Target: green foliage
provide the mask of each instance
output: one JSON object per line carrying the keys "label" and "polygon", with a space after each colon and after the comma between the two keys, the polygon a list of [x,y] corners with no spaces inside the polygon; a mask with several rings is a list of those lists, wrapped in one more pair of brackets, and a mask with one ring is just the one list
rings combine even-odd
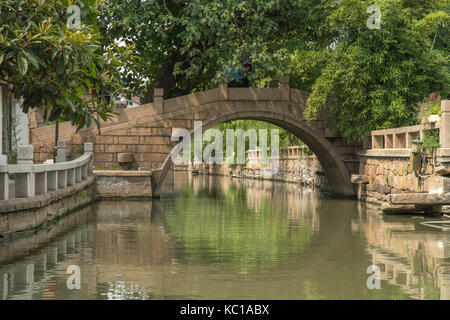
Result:
{"label": "green foliage", "polygon": [[[415,124],[417,104],[431,92],[438,92],[443,96],[448,95],[450,82],[448,41],[449,27],[449,1],[390,0],[386,1],[343,0],[325,5],[318,1],[310,1],[312,5],[311,11],[322,9],[326,17],[314,32],[323,36],[304,47],[300,47],[291,55],[293,81],[295,85],[311,92],[308,100],[305,115],[308,119],[315,119],[331,98],[331,107],[325,114],[330,126],[337,128],[347,137],[364,138],[371,130]],[[366,11],[367,7],[373,4],[378,5],[381,11],[381,29],[368,29],[365,24],[369,15]]]}
{"label": "green foliage", "polygon": [[420,123],[421,123],[426,120],[429,115],[441,115],[441,97],[436,94],[438,93],[434,92],[429,95],[429,97],[425,98],[422,103],[419,104],[420,108],[419,109],[418,119]]}
{"label": "green foliage", "polygon": [[[232,129],[234,130],[241,129],[245,131],[251,129],[255,130],[258,133],[262,129],[267,129],[267,142],[269,148],[271,144],[271,139],[270,130],[276,129],[279,130],[279,142],[280,148],[296,145],[303,145],[304,143],[292,133],[288,131],[270,123],[262,121],[254,120],[234,120],[217,125],[215,128],[220,130],[224,134],[224,138],[227,129]],[[248,142],[247,140],[246,150],[248,150]]]}
{"label": "green foliage", "polygon": [[164,88],[166,98],[194,91],[210,88],[219,81],[227,81],[227,71],[234,65],[240,66],[243,59],[250,59],[254,65],[250,80],[271,77],[278,78],[287,68],[286,61],[287,51],[286,44],[298,30],[301,20],[301,1],[293,0],[222,0],[200,1],[168,0],[128,0],[109,0],[104,2],[101,8],[100,23],[105,43],[112,43],[119,39],[128,44],[135,45],[135,54],[126,65],[127,72],[123,75],[124,81],[134,94],[144,94],[144,102],[151,101],[154,87]]}
{"label": "green foliage", "polygon": [[[25,112],[34,107],[42,108],[46,117],[48,113],[51,122],[58,119],[69,120],[79,128],[89,125],[99,117],[105,120],[114,113],[113,104],[99,98],[105,91],[112,94],[120,88],[118,69],[121,65],[118,53],[127,56],[127,50],[102,49],[96,21],[98,0],[0,0],[1,7],[0,24],[0,79],[9,84],[16,98],[23,98],[23,108]],[[77,4],[81,8],[81,29],[71,30],[66,26],[68,5]]]}
{"label": "green foliage", "polygon": [[80,189],[82,190],[78,190],[78,192],[77,192],[79,196],[84,198],[85,197],[87,196],[87,190],[85,189]]}
{"label": "green foliage", "polygon": [[435,129],[433,130],[425,131],[425,137],[423,141],[423,146],[422,144],[423,149],[427,150],[434,150],[438,149],[440,145],[439,142],[439,129]]}

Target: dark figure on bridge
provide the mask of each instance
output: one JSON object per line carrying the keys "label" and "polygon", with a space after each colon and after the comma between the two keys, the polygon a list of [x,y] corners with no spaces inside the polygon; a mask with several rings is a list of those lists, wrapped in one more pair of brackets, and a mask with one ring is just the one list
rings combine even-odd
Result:
{"label": "dark figure on bridge", "polygon": [[250,61],[246,59],[243,63],[245,70],[243,73],[242,71],[236,72],[234,68],[234,67],[230,70],[228,74],[233,80],[228,83],[228,87],[232,87],[231,88],[235,87],[248,88],[249,86],[249,80],[247,76],[251,70],[252,66]]}

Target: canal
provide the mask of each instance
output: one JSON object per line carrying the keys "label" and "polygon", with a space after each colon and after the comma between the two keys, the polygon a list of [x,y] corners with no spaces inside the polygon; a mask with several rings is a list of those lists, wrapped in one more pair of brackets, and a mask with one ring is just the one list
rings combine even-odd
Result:
{"label": "canal", "polygon": [[[194,177],[177,172],[174,179],[176,194],[152,201],[102,201],[73,213],[37,233],[6,242],[0,242],[0,299],[450,299],[450,233],[422,225],[426,219],[419,216],[381,216],[378,211],[353,200],[331,198],[319,192],[293,184],[256,180],[241,180],[224,177],[200,176]],[[367,268],[375,264],[381,278],[379,288],[368,289],[367,280],[375,273],[367,273]],[[75,283],[79,279],[80,289],[68,286],[68,282]]]}

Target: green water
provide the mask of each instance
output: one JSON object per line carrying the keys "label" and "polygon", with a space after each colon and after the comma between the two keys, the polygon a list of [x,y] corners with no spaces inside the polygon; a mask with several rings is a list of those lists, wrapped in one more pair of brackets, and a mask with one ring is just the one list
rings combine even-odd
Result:
{"label": "green water", "polygon": [[[450,233],[422,226],[423,217],[397,217],[381,216],[377,210],[367,208],[356,201],[330,198],[316,191],[304,189],[297,185],[255,180],[232,180],[228,177],[192,176],[177,173],[174,180],[175,195],[152,201],[103,201],[78,211],[60,220],[55,224],[35,234],[0,244],[0,299],[450,299]],[[381,277],[380,289],[368,289],[367,280],[372,274],[366,271],[370,265],[378,265]],[[67,283],[72,273],[67,273],[69,266],[76,266],[80,272],[80,289],[70,289]]]}

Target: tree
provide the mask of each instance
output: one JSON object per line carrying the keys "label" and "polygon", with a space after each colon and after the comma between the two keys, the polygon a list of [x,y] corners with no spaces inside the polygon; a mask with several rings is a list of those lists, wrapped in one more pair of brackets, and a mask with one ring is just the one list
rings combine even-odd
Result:
{"label": "tree", "polygon": [[159,0],[109,0],[104,2],[100,10],[101,27],[105,45],[119,41],[136,46],[134,60],[130,60],[123,78],[127,86],[135,94],[143,93],[143,103],[153,101],[153,88],[163,88],[165,98],[171,97],[209,88],[219,80],[226,81],[226,72],[232,65],[240,65],[242,60],[250,59],[255,67],[251,77],[255,79],[281,75],[286,66],[281,66],[287,53],[284,45],[297,31],[301,17],[299,11],[301,2],[296,0],[215,0],[211,1]]}
{"label": "tree", "polygon": [[[326,19],[321,22],[316,32],[326,32],[319,42],[311,41],[307,47],[297,49],[292,55],[291,71],[295,85],[311,92],[308,100],[305,115],[310,119],[315,119],[325,105],[328,98],[332,98],[332,109],[327,111],[327,119],[330,126],[337,128],[347,137],[364,138],[371,130],[406,125],[416,124],[418,103],[430,93],[436,91],[445,98],[449,93],[449,60],[448,37],[450,33],[448,11],[450,7],[448,0],[432,0],[428,1],[410,0],[366,1],[359,0],[342,0],[326,8],[320,7],[327,12]],[[369,29],[366,25],[369,14],[366,9],[373,4],[377,5],[381,12],[381,22],[380,29]],[[314,7],[319,9],[319,3]]]}
{"label": "tree", "polygon": [[[82,0],[78,1],[66,0],[0,0],[1,9],[0,22],[0,79],[11,85],[16,98],[23,98],[23,109],[25,113],[30,108],[36,107],[43,109],[46,117],[50,114],[49,120],[60,119],[69,120],[80,129],[84,126],[90,126],[93,119],[98,125],[97,116],[105,120],[114,113],[113,102],[101,98],[104,92],[108,92],[113,96],[115,91],[120,88],[119,76],[120,56],[126,57],[129,53],[128,48],[112,48],[102,51],[96,20],[97,13],[96,8],[100,1],[95,0]],[[80,8],[80,26],[75,29],[69,29],[66,23],[69,17],[68,6],[74,4]]]}

